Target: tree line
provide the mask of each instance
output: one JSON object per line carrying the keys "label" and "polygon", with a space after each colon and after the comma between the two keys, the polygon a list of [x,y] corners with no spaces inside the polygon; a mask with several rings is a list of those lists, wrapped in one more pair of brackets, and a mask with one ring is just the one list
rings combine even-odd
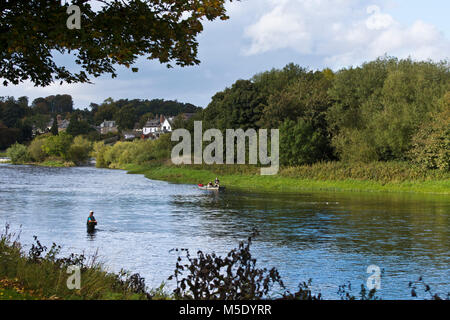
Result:
{"label": "tree line", "polygon": [[[291,63],[281,69],[274,69],[254,75],[251,79],[237,81],[230,87],[215,94],[206,108],[202,109],[190,104],[161,100],[117,100],[107,99],[100,105],[92,103],[89,108],[68,112],[72,120],[67,132],[73,136],[82,134],[93,125],[98,125],[104,120],[115,120],[121,128],[132,128],[137,121],[142,126],[147,119],[159,114],[174,116],[183,112],[196,113],[189,121],[183,121],[180,116],[175,119],[174,128],[184,127],[193,132],[193,121],[203,121],[203,129],[215,128],[219,129],[280,128],[280,162],[282,166],[298,166],[330,161],[340,161],[345,163],[404,162],[428,169],[450,170],[450,73],[448,62],[416,61],[409,59],[400,60],[392,57],[383,57],[356,67],[346,68],[336,71],[326,69],[313,71]],[[52,115],[51,103],[37,99],[27,108],[27,99],[23,97],[16,100],[7,99],[0,102],[0,122],[11,125],[15,117],[20,120],[14,129],[25,131],[27,117]],[[23,135],[17,134],[16,140],[23,139]],[[42,111],[29,114],[29,110]]]}
{"label": "tree line", "polygon": [[66,132],[73,136],[90,134],[94,141],[96,136],[95,126],[99,125],[105,120],[114,120],[121,130],[133,129],[136,124],[142,127],[149,118],[153,118],[160,114],[167,116],[176,116],[182,113],[196,113],[200,108],[192,104],[169,100],[159,99],[148,100],[132,99],[120,99],[115,101],[111,98],[106,99],[102,104],[90,103],[89,107],[82,109],[74,109],[72,95],[62,94],[36,98],[30,104],[26,96],[17,98],[11,97],[0,97],[0,150],[5,149],[16,142],[25,143],[32,140],[33,134],[33,128],[45,132],[52,119],[56,120],[56,115],[60,115],[62,119],[71,120]]}
{"label": "tree line", "polygon": [[280,163],[285,166],[296,166],[325,161],[364,162],[383,161],[408,161],[432,169],[450,170],[450,75],[448,62],[414,61],[410,59],[401,60],[390,57],[383,57],[357,67],[345,68],[334,72],[329,69],[312,71],[291,63],[281,69],[274,69],[254,75],[251,79],[237,81],[230,87],[215,94],[207,107],[196,115],[185,127],[193,131],[193,121],[203,120],[204,129],[213,128],[221,129],[280,128]]}

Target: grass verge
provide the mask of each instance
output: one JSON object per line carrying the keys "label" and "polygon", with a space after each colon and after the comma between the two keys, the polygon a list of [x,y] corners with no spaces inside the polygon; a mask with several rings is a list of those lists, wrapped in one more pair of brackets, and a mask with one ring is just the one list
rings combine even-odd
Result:
{"label": "grass verge", "polygon": [[[258,169],[247,166],[237,166],[232,169],[221,166],[176,166],[159,164],[145,166],[139,165],[126,165],[121,168],[132,174],[144,174],[148,179],[161,180],[176,183],[184,183],[189,184],[206,183],[213,180],[218,176],[222,184],[229,189],[270,192],[286,192],[293,193],[303,191],[346,191],[369,192],[399,192],[445,194],[450,194],[450,180],[447,173],[434,173],[435,176],[424,174],[415,176],[411,173],[395,171],[391,168],[385,169],[387,178],[381,179],[362,177],[356,173],[342,174],[340,178],[336,172],[327,174],[326,169],[318,167],[310,167],[288,168],[280,170],[279,174],[274,176],[261,176]],[[389,175],[392,177],[389,182]]]}

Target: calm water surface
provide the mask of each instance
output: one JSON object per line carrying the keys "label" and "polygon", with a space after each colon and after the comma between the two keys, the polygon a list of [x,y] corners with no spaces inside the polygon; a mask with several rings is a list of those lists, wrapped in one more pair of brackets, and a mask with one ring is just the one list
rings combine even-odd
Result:
{"label": "calm water surface", "polygon": [[[228,191],[220,194],[206,192],[189,185],[179,185],[149,180],[140,175],[129,175],[125,172],[92,168],[48,168],[0,164],[0,225],[11,224],[13,231],[21,230],[21,242],[29,247],[35,234],[43,244],[50,246],[52,242],[62,245],[65,253],[71,252],[91,254],[98,250],[101,259],[111,271],[118,271],[122,268],[140,273],[151,287],[157,287],[172,274],[177,257],[172,248],[189,248],[193,254],[198,249],[223,254],[247,237],[255,226],[261,234],[255,239],[252,251],[260,266],[278,268],[289,289],[295,289],[299,282],[312,278],[314,291],[320,292],[327,298],[337,298],[338,285],[351,282],[354,294],[358,293],[360,285],[366,283],[368,266],[374,264],[384,270],[379,295],[385,299],[409,299],[408,282],[422,276],[438,292],[450,292],[450,220],[450,197],[401,194],[395,195],[351,193],[312,193],[272,195]],[[91,237],[86,232],[86,217],[92,208],[99,223],[98,232]]]}

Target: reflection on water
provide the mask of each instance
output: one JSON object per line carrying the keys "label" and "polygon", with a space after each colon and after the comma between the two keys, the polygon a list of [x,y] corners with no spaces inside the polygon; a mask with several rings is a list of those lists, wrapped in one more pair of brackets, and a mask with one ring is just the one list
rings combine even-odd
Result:
{"label": "reflection on water", "polygon": [[[380,295],[384,298],[408,298],[408,281],[422,275],[434,287],[443,291],[449,290],[450,280],[448,267],[450,263],[449,230],[450,200],[448,196],[430,196],[407,194],[311,193],[274,195],[266,194],[251,194],[229,191],[223,193],[205,192],[195,187],[148,180],[138,175],[128,175],[124,172],[91,168],[46,168],[23,166],[0,165],[0,224],[8,222],[16,229],[22,224],[22,242],[30,245],[34,234],[45,244],[53,242],[62,245],[65,252],[92,253],[98,249],[101,257],[112,272],[122,268],[141,273],[151,286],[157,286],[173,272],[176,258],[173,248],[189,248],[193,252],[199,249],[223,254],[247,237],[255,226],[260,232],[252,250],[260,265],[278,268],[286,283],[294,290],[298,282],[312,278],[314,289],[319,290],[327,297],[335,299],[338,286],[351,280],[354,289],[367,282],[367,266],[375,264],[384,270]],[[96,233],[87,234],[85,222],[90,209],[94,211],[99,224]]]}

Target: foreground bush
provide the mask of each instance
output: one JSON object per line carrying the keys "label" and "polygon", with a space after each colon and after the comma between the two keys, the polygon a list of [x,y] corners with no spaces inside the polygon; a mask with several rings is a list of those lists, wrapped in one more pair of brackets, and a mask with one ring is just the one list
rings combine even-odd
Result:
{"label": "foreground bush", "polygon": [[[277,269],[258,268],[250,250],[252,238],[257,235],[257,231],[246,241],[240,242],[239,247],[232,250],[224,257],[199,251],[196,257],[192,257],[187,250],[175,250],[186,255],[178,257],[174,273],[168,280],[176,279],[176,287],[171,296],[164,291],[164,283],[158,288],[148,291],[144,279],[138,274],[131,274],[122,270],[117,274],[105,272],[95,255],[88,260],[85,255],[72,254],[66,257],[59,257],[61,247],[53,244],[50,249],[42,245],[35,236],[35,242],[26,254],[15,235],[9,232],[9,225],[0,237],[0,293],[7,292],[10,297],[16,299],[170,299],[239,300],[279,299],[314,300],[323,298],[320,293],[315,294],[310,290],[311,280],[300,283],[296,292],[292,293],[286,289]],[[338,295],[344,300],[373,300],[377,299],[375,290],[367,291],[363,284],[358,297],[352,294],[351,284],[339,286]],[[79,266],[81,273],[81,288],[77,290],[69,290],[66,284],[69,276],[66,272],[69,266]],[[409,282],[412,297],[418,297],[418,292],[422,287],[432,300],[444,299],[433,291],[420,277],[419,281]],[[450,300],[450,293],[445,298]]]}
{"label": "foreground bush", "polygon": [[[83,255],[72,254],[68,257],[58,258],[61,248],[54,244],[49,249],[41,244],[35,236],[35,241],[28,253],[24,252],[15,235],[10,233],[7,225],[5,233],[0,236],[0,289],[5,288],[11,292],[10,284],[13,284],[15,294],[24,295],[31,299],[144,299],[148,298],[145,288],[145,281],[137,274],[131,275],[123,271],[118,274],[107,273],[97,261],[95,256],[88,259]],[[69,266],[79,266],[81,273],[81,290],[69,290],[66,285],[69,275],[66,271]]]}
{"label": "foreground bush", "polygon": [[[311,279],[307,282],[300,282],[297,291],[293,293],[287,290],[276,268],[269,269],[256,267],[256,259],[252,257],[250,250],[252,238],[259,233],[255,231],[247,241],[240,242],[239,247],[231,250],[223,257],[198,251],[196,256],[192,257],[187,249],[176,250],[177,252],[184,253],[184,257],[178,257],[174,273],[168,280],[176,279],[177,288],[173,291],[175,299],[192,300],[256,300],[263,299],[286,300],[323,300],[321,293],[313,293],[311,289]],[[340,285],[337,293],[342,300],[379,300],[375,289],[368,290],[362,284],[357,295],[353,295],[351,284]],[[450,299],[450,293],[443,297],[436,293],[432,292],[431,287],[424,282],[420,277],[418,281],[410,282],[411,297],[417,297],[419,289],[423,288],[432,300]]]}
{"label": "foreground bush", "polygon": [[[238,249],[233,249],[227,254],[225,258],[220,257],[215,254],[206,254],[201,251],[198,252],[196,257],[191,257],[189,250],[183,249],[180,251],[185,253],[186,263],[183,265],[183,259],[179,256],[174,273],[169,279],[176,279],[177,287],[174,291],[175,297],[179,299],[212,300],[240,300],[261,299],[267,296],[271,291],[275,285],[284,290],[284,285],[278,272],[274,267],[270,270],[265,269],[260,269],[256,267],[256,259],[252,258],[250,251],[251,237],[245,242],[241,242]],[[309,294],[310,299],[314,297]],[[185,278],[180,278],[185,274]]]}

